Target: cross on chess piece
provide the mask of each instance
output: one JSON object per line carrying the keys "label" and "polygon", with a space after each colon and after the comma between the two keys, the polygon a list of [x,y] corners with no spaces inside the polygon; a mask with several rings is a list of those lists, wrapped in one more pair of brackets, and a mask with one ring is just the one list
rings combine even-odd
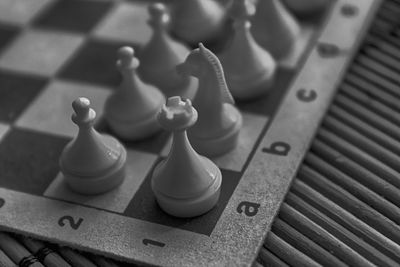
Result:
{"label": "cross on chess piece", "polygon": [[193,108],[190,99],[182,101],[179,95],[168,99],[166,105],[164,105],[158,117],[159,122],[163,128],[173,133],[173,142],[168,157],[157,165],[153,173],[152,180],[152,188],[154,193],[161,208],[166,212],[174,216],[181,217],[192,217],[200,215],[212,209],[218,202],[222,180],[222,175],[220,170],[212,161],[205,157],[198,154],[192,147],[187,137],[186,129],[195,124],[198,116],[197,111]]}
{"label": "cross on chess piece", "polygon": [[79,128],[77,136],[66,145],[61,155],[60,162],[60,168],[65,178],[66,182],[74,192],[85,194],[97,194],[106,192],[121,184],[125,177],[126,151],[122,144],[117,140],[111,136],[98,133],[93,127],[94,121],[96,117],[96,113],[90,106],[90,101],[86,98],[80,97],[73,102],[72,106],[75,112],[72,116],[72,120]]}
{"label": "cross on chess piece", "polygon": [[241,99],[245,100],[255,98],[263,94],[267,93],[274,83],[276,70],[276,62],[269,52],[256,43],[250,31],[251,26],[250,17],[255,14],[255,4],[247,0],[234,0],[230,9],[230,13],[234,20],[233,26],[234,30],[234,35],[233,39],[229,45],[219,56],[222,64],[229,89],[235,99]]}
{"label": "cross on chess piece", "polygon": [[184,0],[186,1],[177,0],[171,6],[171,20],[172,18],[171,29],[172,33],[180,39],[192,45],[201,42],[212,43],[221,38],[226,29],[226,10],[219,2],[212,0]]}
{"label": "cross on chess piece", "polygon": [[188,56],[184,62],[177,66],[177,71],[184,75],[189,75],[198,78],[199,82],[199,86],[193,101],[193,104],[199,112],[199,118],[197,123],[188,132],[189,138],[193,146],[200,154],[208,156],[215,156],[223,154],[233,149],[238,145],[239,133],[242,126],[242,117],[240,112],[234,105],[234,101],[230,93],[226,83],[222,66],[217,57],[200,42],[199,48],[193,50]]}
{"label": "cross on chess piece", "polygon": [[256,41],[263,47],[272,54],[273,57],[278,61],[290,54],[297,40],[300,38],[301,30],[300,26],[297,21],[281,2],[281,0],[262,0],[258,2],[255,16],[254,16],[251,30]]}
{"label": "cross on chess piece", "polygon": [[149,23],[153,30],[153,34],[150,40],[141,50],[139,57],[140,61],[140,65],[138,69],[142,79],[147,82],[154,85],[162,91],[167,97],[177,95],[187,98],[190,95],[188,91],[192,81],[190,77],[183,77],[176,73],[175,66],[183,61],[189,52],[189,48],[170,37],[167,30],[170,20],[170,16],[165,5],[161,3],[154,3],[149,6],[150,19],[148,23]]}
{"label": "cross on chess piece", "polygon": [[160,130],[156,117],[161,107],[165,101],[165,97],[157,88],[152,85],[142,82],[136,71],[139,65],[139,61],[134,54],[134,50],[130,47],[121,47],[118,52],[118,56],[117,67],[121,73],[122,77],[122,81],[119,87],[107,100],[105,104],[105,117],[112,130],[120,137],[129,140],[136,140],[148,137]]}

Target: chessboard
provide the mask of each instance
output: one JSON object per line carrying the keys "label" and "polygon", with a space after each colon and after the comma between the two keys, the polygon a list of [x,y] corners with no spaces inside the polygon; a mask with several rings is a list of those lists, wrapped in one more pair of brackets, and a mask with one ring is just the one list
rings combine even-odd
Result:
{"label": "chessboard", "polygon": [[206,214],[191,219],[179,219],[166,214],[158,207],[150,185],[152,170],[159,161],[166,157],[171,137],[165,132],[139,142],[122,141],[127,150],[127,176],[122,185],[106,194],[86,196],[72,192],[66,184],[60,171],[59,158],[64,147],[78,132],[70,118],[72,101],[81,96],[89,97],[98,115],[97,130],[114,135],[102,117],[104,104],[121,79],[115,67],[116,53],[121,46],[130,45],[138,51],[150,39],[152,32],[148,25],[147,1],[67,0],[0,0],[0,229],[17,233],[127,262],[174,266],[200,265],[251,266],[305,154],[342,76],[367,28],[377,2],[372,0],[332,0],[323,12],[307,18],[299,18],[305,36],[297,50],[280,64],[273,90],[267,95],[251,102],[236,102],[243,115],[243,127],[240,134],[238,147],[227,154],[212,159],[222,171],[222,186],[220,199],[216,207]]}

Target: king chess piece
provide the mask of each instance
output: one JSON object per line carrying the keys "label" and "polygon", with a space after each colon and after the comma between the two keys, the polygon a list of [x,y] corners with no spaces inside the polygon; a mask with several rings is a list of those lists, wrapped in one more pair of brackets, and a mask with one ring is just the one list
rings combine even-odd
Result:
{"label": "king chess piece", "polygon": [[191,217],[198,216],[212,209],[217,203],[219,198],[222,179],[222,175],[219,169],[212,161],[205,157],[200,155],[194,150],[189,141],[187,135],[186,130],[195,124],[198,116],[197,111],[193,108],[189,99],[182,101],[180,96],[168,98],[166,105],[164,105],[158,117],[159,122],[163,128],[173,133],[173,142],[168,157],[157,165],[153,173],[152,180],[152,189],[161,208],[169,214],[178,217]]}
{"label": "king chess piece", "polygon": [[216,55],[206,48],[200,43],[198,48],[193,50],[188,56],[184,62],[177,66],[177,71],[183,75],[195,76],[199,81],[199,85],[195,96],[193,102],[194,107],[198,110],[199,116],[198,121],[188,132],[189,139],[197,152],[203,155],[210,156],[215,156],[223,154],[233,149],[238,145],[239,133],[242,126],[242,117],[240,112],[234,105],[234,101],[226,83],[222,66]]}
{"label": "king chess piece", "polygon": [[64,176],[66,182],[73,191],[83,194],[98,194],[106,192],[121,184],[124,179],[125,175],[126,156],[127,156],[126,150],[120,142],[111,136],[103,134],[99,134],[93,127],[93,125],[96,115],[95,111],[90,106],[90,101],[86,98],[79,98],[74,101],[72,105],[75,112],[72,116],[72,121],[79,127],[79,131],[76,137],[66,145],[61,155],[60,162],[60,169]]}

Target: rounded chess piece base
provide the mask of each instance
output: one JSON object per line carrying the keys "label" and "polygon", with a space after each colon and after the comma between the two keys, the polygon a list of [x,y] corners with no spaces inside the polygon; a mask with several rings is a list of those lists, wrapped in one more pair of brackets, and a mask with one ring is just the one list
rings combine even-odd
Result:
{"label": "rounded chess piece base", "polygon": [[110,127],[117,136],[125,140],[129,140],[131,141],[143,139],[152,135],[156,133],[161,130],[161,128],[157,121],[157,117],[158,111],[153,114],[138,121],[137,120],[133,121],[124,121],[112,118],[110,118],[107,120]]}
{"label": "rounded chess piece base", "polygon": [[271,72],[264,72],[257,76],[245,77],[247,78],[238,77],[238,79],[231,78],[228,82],[230,90],[234,98],[240,100],[250,100],[256,98],[265,94],[269,92],[273,85],[275,80],[274,78],[275,74],[275,70]]}
{"label": "rounded chess piece base", "polygon": [[238,145],[239,134],[242,127],[242,117],[240,113],[237,109],[230,105],[224,106],[229,109],[229,113],[231,117],[233,117],[235,122],[232,128],[230,128],[221,135],[214,137],[206,137],[204,138],[196,136],[195,131],[188,131],[189,139],[194,149],[200,154],[208,157],[212,157],[224,154],[233,149]]}
{"label": "rounded chess piece base", "polygon": [[122,183],[125,177],[126,171],[125,165],[127,156],[127,153],[124,147],[121,147],[121,153],[118,159],[112,167],[104,172],[102,175],[90,177],[91,176],[82,176],[64,171],[63,172],[64,178],[67,184],[74,192],[87,195],[92,195],[104,193],[111,190],[116,187]]}
{"label": "rounded chess piece base", "polygon": [[177,217],[185,218],[198,216],[203,214],[207,212],[213,208],[217,204],[220,194],[221,187],[222,181],[222,176],[221,172],[217,166],[208,159],[204,157],[204,159],[208,164],[212,171],[215,177],[212,184],[208,187],[206,191],[202,192],[197,196],[189,198],[176,198],[165,195],[161,191],[157,189],[157,185],[152,181],[152,189],[156,197],[158,203],[162,210],[171,215]]}
{"label": "rounded chess piece base", "polygon": [[157,115],[161,107],[164,103],[165,99],[161,92],[155,89],[151,90],[149,87],[148,92],[151,93],[154,99],[159,99],[158,103],[154,104],[153,110],[149,113],[144,116],[135,118],[131,116],[134,116],[138,114],[131,110],[131,114],[124,114],[130,111],[125,112],[121,111],[117,112],[110,112],[111,108],[111,105],[117,105],[110,100],[106,102],[105,111],[105,117],[109,126],[117,136],[123,139],[131,141],[143,139],[152,135],[156,133],[161,130],[161,128],[157,120]]}

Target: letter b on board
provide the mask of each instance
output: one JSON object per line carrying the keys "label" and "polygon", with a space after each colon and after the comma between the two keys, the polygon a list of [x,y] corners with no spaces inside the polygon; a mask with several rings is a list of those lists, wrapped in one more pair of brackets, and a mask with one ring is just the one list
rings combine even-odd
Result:
{"label": "letter b on board", "polygon": [[262,152],[272,154],[283,156],[287,156],[290,150],[290,145],[284,142],[275,142],[271,144],[270,147],[262,149]]}

